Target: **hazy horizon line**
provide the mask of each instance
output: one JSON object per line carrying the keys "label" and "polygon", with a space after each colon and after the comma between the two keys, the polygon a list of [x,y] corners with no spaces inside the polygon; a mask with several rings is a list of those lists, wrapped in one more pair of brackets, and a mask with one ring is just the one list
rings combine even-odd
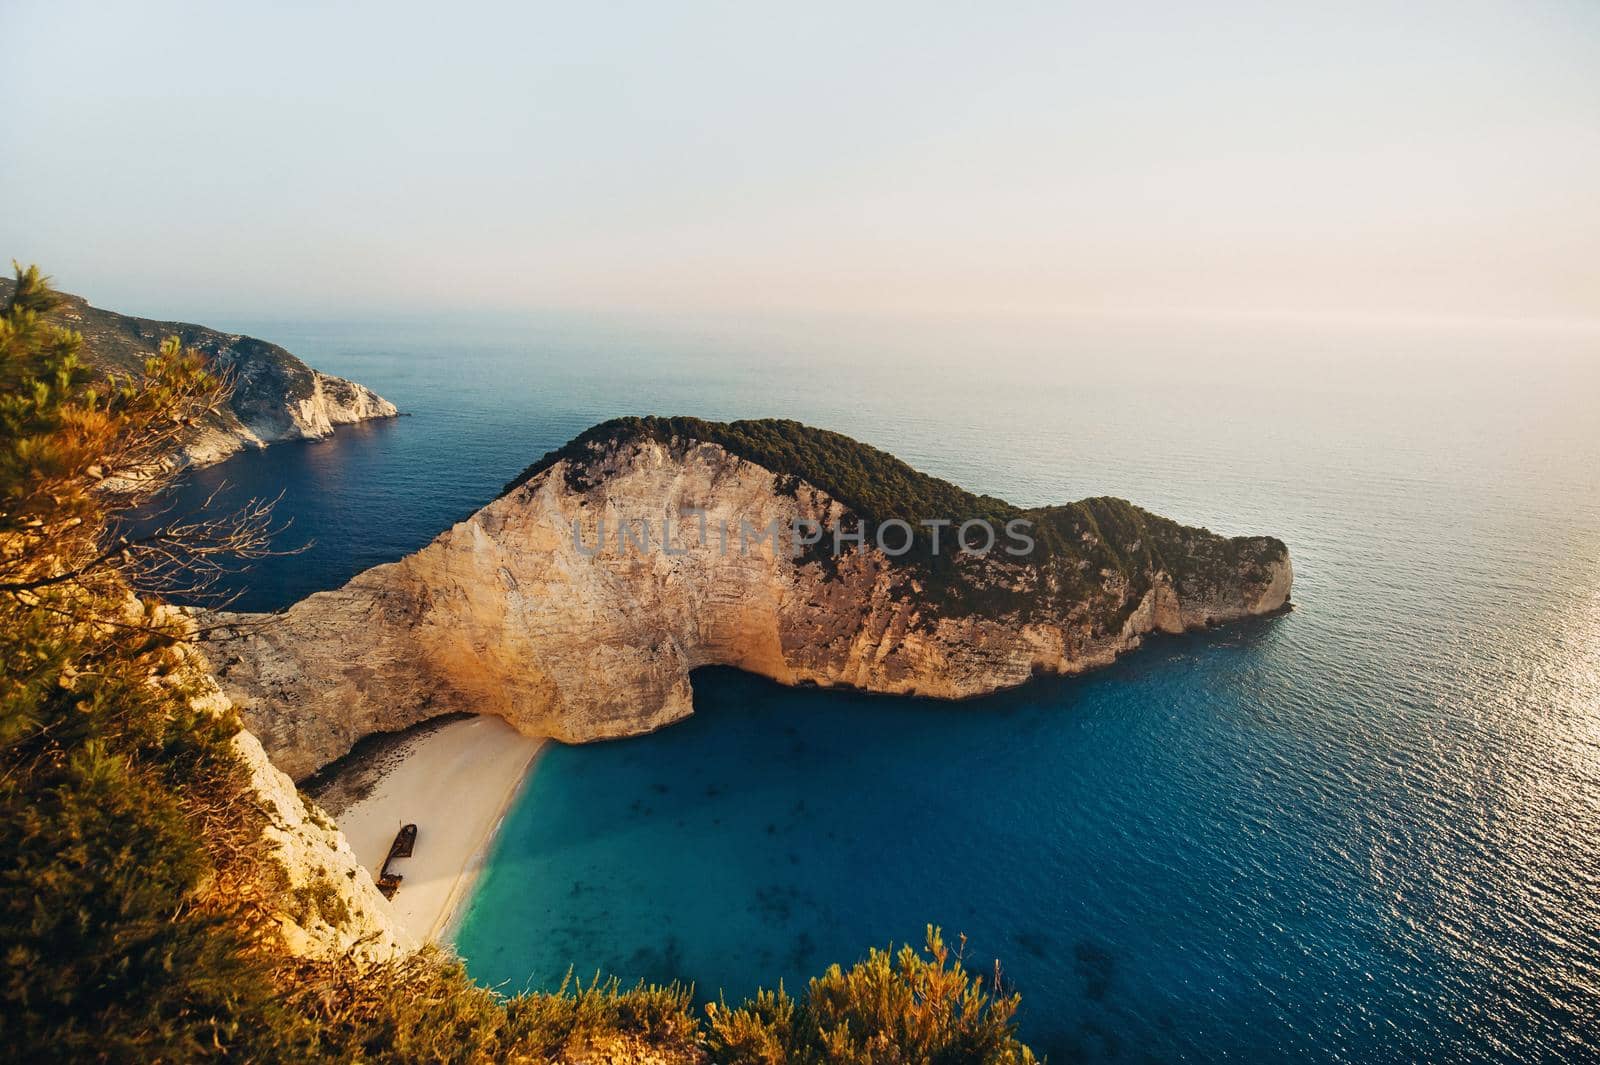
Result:
{"label": "hazy horizon line", "polygon": [[[79,285],[38,263],[59,291],[85,299],[92,306],[132,317],[215,326],[216,320],[256,321],[357,322],[447,321],[483,317],[506,320],[524,317],[575,315],[688,320],[706,318],[751,319],[887,319],[1003,321],[1100,320],[1111,322],[1203,322],[1221,324],[1295,324],[1414,329],[1473,329],[1557,332],[1600,332],[1600,316],[1484,314],[1436,310],[1400,310],[1297,307],[1032,305],[1024,304],[921,305],[889,302],[882,305],[731,302],[721,304],[638,301],[562,301],[515,303],[501,301],[420,308],[396,304],[323,302],[252,306],[206,301],[150,301],[136,292],[100,298],[90,286]],[[24,267],[35,264],[16,258]]]}

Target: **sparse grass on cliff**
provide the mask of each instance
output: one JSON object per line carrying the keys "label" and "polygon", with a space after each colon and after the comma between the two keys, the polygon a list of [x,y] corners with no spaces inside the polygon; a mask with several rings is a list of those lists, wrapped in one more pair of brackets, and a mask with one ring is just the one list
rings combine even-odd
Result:
{"label": "sparse grass on cliff", "polygon": [[646,1047],[663,1061],[702,1061],[700,1029],[686,986],[620,988],[616,981],[566,982],[557,993],[506,997],[471,982],[458,960],[431,948],[401,961],[368,967],[349,962],[286,961],[279,975],[291,1006],[308,1025],[314,1039],[307,1049],[308,1060],[395,1062],[547,1062],[583,1060],[590,1051],[619,1046]]}

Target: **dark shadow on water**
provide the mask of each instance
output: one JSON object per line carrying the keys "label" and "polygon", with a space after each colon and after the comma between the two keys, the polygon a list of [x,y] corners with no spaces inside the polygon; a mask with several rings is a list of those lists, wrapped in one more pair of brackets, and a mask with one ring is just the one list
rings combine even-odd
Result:
{"label": "dark shadow on water", "polygon": [[1105,945],[1093,939],[1081,939],[1074,945],[1073,952],[1076,970],[1084,985],[1085,993],[1090,1000],[1098,1002],[1105,999],[1114,979],[1116,967],[1116,955]]}

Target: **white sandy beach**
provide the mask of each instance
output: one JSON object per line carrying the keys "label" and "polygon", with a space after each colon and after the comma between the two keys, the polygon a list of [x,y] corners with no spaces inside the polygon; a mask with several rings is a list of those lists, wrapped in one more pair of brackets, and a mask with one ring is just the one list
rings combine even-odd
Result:
{"label": "white sandy beach", "polygon": [[420,943],[442,938],[451,926],[452,918],[466,901],[492,836],[543,741],[523,736],[497,717],[482,716],[450,723],[407,742],[401,757],[388,769],[367,796],[352,804],[335,817],[359,859],[376,880],[398,829],[408,822],[419,826],[413,856],[392,862],[389,870],[405,877],[391,905],[399,925]]}

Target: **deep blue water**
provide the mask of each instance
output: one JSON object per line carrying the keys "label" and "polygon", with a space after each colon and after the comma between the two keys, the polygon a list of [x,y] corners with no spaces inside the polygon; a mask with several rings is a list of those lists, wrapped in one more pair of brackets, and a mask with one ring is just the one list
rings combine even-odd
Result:
{"label": "deep blue water", "polygon": [[197,475],[194,495],[226,478],[239,494],[276,494],[310,552],[270,562],[250,579],[244,605],[273,609],[417,547],[494,495],[522,466],[598,419],[622,412],[794,417],[858,436],[967,487],[1031,505],[1108,492],[1216,531],[1273,533],[1288,542],[1297,570],[1294,613],[1207,635],[1160,639],[1110,669],[958,705],[784,689],[730,672],[696,674],[696,716],[655,736],[545,753],[508,819],[457,941],[475,978],[515,988],[553,986],[566,970],[694,981],[703,998],[802,978],[938,923],[986,971],[997,956],[1024,997],[1023,1034],[1056,1061],[1600,1061],[1600,339],[1594,333],[1198,323],[543,318],[495,323],[232,323],[383,391],[412,417],[243,457]]}

